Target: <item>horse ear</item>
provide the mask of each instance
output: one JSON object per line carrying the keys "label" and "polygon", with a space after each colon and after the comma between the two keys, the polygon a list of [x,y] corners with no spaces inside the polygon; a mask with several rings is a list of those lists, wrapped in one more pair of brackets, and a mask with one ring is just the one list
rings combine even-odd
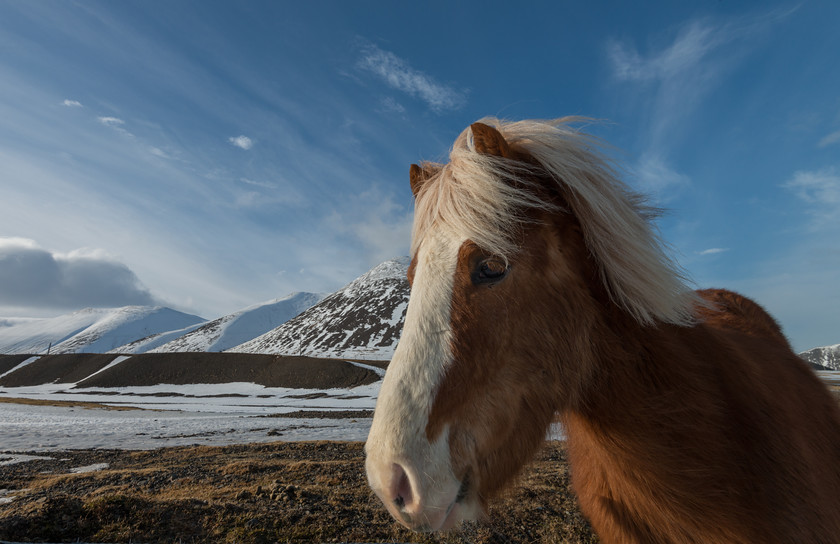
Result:
{"label": "horse ear", "polygon": [[411,164],[409,173],[410,181],[410,186],[413,194],[416,198],[423,184],[429,179],[436,174],[439,168],[434,168],[428,163],[427,163],[420,166],[416,164]]}
{"label": "horse ear", "polygon": [[499,131],[493,127],[482,123],[476,122],[471,125],[471,128],[475,150],[479,153],[498,156],[504,158],[514,158],[509,145]]}

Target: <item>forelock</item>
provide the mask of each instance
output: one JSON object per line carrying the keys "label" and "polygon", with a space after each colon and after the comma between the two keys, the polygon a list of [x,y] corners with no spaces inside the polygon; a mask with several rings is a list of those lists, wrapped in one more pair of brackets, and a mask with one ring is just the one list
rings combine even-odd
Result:
{"label": "forelock", "polygon": [[554,205],[539,197],[534,181],[538,167],[524,162],[516,162],[476,152],[471,132],[468,128],[457,139],[450,153],[450,161],[447,165],[430,164],[431,169],[438,170],[436,175],[425,181],[416,198],[411,250],[414,255],[423,239],[432,228],[450,232],[453,237],[470,240],[483,249],[506,259],[516,251],[518,244],[518,234],[524,224],[528,222],[526,211],[534,209],[555,209]]}

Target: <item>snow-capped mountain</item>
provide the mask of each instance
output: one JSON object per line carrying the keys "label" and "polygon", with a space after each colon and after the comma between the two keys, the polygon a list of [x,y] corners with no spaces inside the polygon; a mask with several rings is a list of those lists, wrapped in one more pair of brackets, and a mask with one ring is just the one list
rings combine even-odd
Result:
{"label": "snow-capped mountain", "polygon": [[409,287],[406,276],[409,259],[405,257],[384,262],[294,318],[267,333],[228,350],[232,352],[301,355],[335,358],[349,358],[373,360],[388,360],[392,356],[402,329],[409,296]]}
{"label": "snow-capped mountain", "polygon": [[45,353],[51,344],[50,353],[103,353],[140,338],[204,322],[203,318],[163,307],[129,306],[120,308],[98,309],[89,308],[57,317],[19,321],[8,326],[0,327],[0,353],[11,354],[36,354]]}
{"label": "snow-capped mountain", "polygon": [[840,344],[837,345],[813,348],[798,355],[810,363],[815,363],[827,368],[840,371]]}
{"label": "snow-capped mountain", "polygon": [[324,298],[327,294],[302,292],[290,294],[286,297],[255,305],[204,324],[175,339],[149,350],[154,353],[177,352],[221,352],[255,338],[277,327],[313,306]]}

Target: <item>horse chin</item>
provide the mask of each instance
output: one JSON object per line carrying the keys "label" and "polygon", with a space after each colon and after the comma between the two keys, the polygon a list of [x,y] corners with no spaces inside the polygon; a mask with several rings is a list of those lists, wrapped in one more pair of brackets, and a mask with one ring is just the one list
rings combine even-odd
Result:
{"label": "horse chin", "polygon": [[420,532],[429,532],[448,531],[457,528],[462,522],[467,521],[476,520],[481,516],[483,509],[475,499],[467,498],[462,500],[458,500],[452,503],[447,510],[445,515],[432,522],[427,521],[419,524],[410,522],[401,516],[397,518],[404,525],[410,529]]}
{"label": "horse chin", "polygon": [[478,519],[482,514],[484,510],[471,484],[468,476],[459,485],[456,480],[451,491],[450,499],[442,501],[437,505],[429,505],[420,512],[409,512],[400,508],[392,502],[384,502],[386,507],[395,519],[409,529],[418,532],[428,532],[447,531],[457,528],[461,522]]}
{"label": "horse chin", "polygon": [[482,510],[477,501],[471,500],[466,500],[459,502],[455,502],[438,530],[443,531],[447,531],[456,528],[461,522],[475,520],[481,515]]}

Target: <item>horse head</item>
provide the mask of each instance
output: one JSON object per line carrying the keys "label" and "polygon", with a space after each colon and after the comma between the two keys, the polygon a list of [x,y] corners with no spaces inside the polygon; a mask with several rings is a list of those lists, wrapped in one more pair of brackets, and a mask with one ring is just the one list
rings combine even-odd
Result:
{"label": "horse head", "polygon": [[[605,233],[628,226],[647,237],[646,255],[660,249],[642,217],[643,206],[625,193],[612,200],[586,195],[591,181],[617,189],[604,161],[587,148],[587,141],[562,123],[503,124],[493,119],[470,126],[455,142],[448,165],[411,165],[410,178],[416,204],[409,275],[411,295],[402,336],[383,382],[366,448],[368,481],[393,516],[412,529],[438,530],[479,515],[486,503],[512,479],[542,443],[556,411],[576,403],[593,367],[588,360],[595,346],[591,339],[599,334],[609,316],[621,306],[645,320],[661,309],[649,301],[638,302],[647,287],[637,276],[651,273],[647,281],[666,275],[643,265],[630,280],[604,265],[605,260],[633,267],[622,239],[603,240]],[[606,213],[615,215],[610,220],[628,224],[602,226],[583,217]],[[565,175],[578,181],[580,190],[559,179]],[[565,155],[555,158],[565,144]]]}

